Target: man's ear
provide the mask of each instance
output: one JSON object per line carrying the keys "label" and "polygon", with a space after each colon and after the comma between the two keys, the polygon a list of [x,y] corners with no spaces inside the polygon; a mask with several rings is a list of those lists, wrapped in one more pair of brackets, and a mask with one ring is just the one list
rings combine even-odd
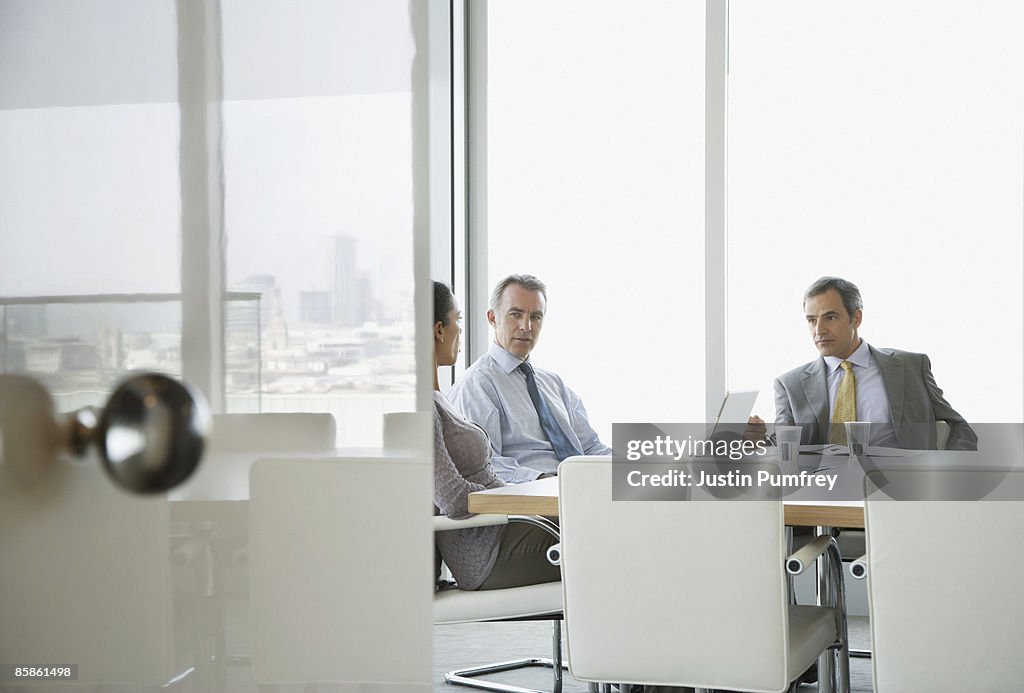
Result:
{"label": "man's ear", "polygon": [[442,334],[443,326],[440,321],[436,321],[434,324],[435,339],[441,340],[443,335]]}
{"label": "man's ear", "polygon": [[489,309],[487,312],[487,319],[489,323],[492,327],[496,327],[496,317],[494,311]]}
{"label": "man's ear", "polygon": [[855,329],[859,328],[862,320],[862,309],[857,309],[854,314],[852,322]]}

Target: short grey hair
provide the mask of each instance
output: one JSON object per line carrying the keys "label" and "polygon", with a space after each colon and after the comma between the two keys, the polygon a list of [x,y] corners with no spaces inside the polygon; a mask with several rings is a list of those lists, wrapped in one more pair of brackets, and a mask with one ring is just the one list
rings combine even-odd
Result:
{"label": "short grey hair", "polygon": [[838,277],[824,276],[815,281],[807,290],[804,295],[804,306],[809,298],[820,295],[834,288],[840,295],[848,315],[852,321],[855,311],[863,309],[863,303],[860,291],[856,285],[849,281]]}
{"label": "short grey hair", "polygon": [[529,291],[536,291],[541,293],[547,304],[546,286],[543,282],[533,275],[527,274],[511,274],[500,281],[495,287],[490,297],[489,309],[493,311],[497,311],[499,305],[503,294],[506,288],[511,285],[517,285]]}

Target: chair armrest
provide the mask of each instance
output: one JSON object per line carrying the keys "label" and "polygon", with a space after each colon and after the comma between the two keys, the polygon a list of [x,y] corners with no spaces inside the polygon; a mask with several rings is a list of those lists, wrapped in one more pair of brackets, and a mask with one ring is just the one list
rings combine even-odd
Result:
{"label": "chair armrest", "polygon": [[560,529],[558,525],[551,520],[543,516],[523,515],[508,515],[508,523],[524,523],[533,525],[542,529],[552,536],[557,540],[560,540]]}
{"label": "chair armrest", "polygon": [[867,576],[868,571],[867,564],[867,555],[865,554],[852,562],[850,569],[852,577],[859,580],[864,580]]}
{"label": "chair armrest", "polygon": [[833,540],[832,536],[826,535],[822,535],[815,538],[787,558],[785,564],[787,572],[792,575],[799,575],[810,565],[814,563],[829,547]]}
{"label": "chair armrest", "polygon": [[442,515],[434,515],[432,527],[435,532],[489,526],[496,526],[508,524],[509,520],[509,516],[500,514],[478,514],[462,519],[455,519]]}
{"label": "chair armrest", "polygon": [[480,527],[505,525],[511,523],[524,523],[536,526],[551,534],[555,539],[560,539],[560,535],[558,525],[543,516],[510,515],[498,514],[477,514],[461,519],[454,519],[444,515],[433,515],[432,527],[435,532]]}
{"label": "chair armrest", "polygon": [[836,539],[828,533],[818,536],[786,559],[785,566],[788,573],[797,576],[818,559],[825,556],[822,566],[824,570],[824,582],[820,583],[819,604],[833,609],[838,640],[844,647],[848,647],[845,587],[841,557]]}

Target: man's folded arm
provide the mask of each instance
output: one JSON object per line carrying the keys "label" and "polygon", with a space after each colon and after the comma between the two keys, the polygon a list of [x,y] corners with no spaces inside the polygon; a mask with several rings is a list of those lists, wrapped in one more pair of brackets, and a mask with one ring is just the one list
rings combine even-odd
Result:
{"label": "man's folded arm", "polygon": [[492,450],[491,463],[494,469],[496,476],[506,483],[516,484],[534,480],[538,478],[542,475],[542,471],[525,466],[520,465],[515,458],[501,455],[496,452],[492,445]]}
{"label": "man's folded arm", "polygon": [[580,397],[568,387],[564,387],[566,402],[573,428],[580,442],[582,451],[586,455],[612,455],[612,449],[602,442],[597,434],[590,425],[588,416],[584,405]]}

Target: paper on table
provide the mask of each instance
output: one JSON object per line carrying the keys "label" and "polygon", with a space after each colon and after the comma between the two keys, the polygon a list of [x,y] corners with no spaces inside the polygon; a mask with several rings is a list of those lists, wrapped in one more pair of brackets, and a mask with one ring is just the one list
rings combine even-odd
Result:
{"label": "paper on table", "polygon": [[[868,457],[909,457],[921,454],[926,451],[884,447],[880,446],[869,446],[865,449]],[[827,456],[844,456],[850,454],[846,445],[831,444],[829,445],[809,445],[801,446],[801,452],[811,452],[821,454]]]}

